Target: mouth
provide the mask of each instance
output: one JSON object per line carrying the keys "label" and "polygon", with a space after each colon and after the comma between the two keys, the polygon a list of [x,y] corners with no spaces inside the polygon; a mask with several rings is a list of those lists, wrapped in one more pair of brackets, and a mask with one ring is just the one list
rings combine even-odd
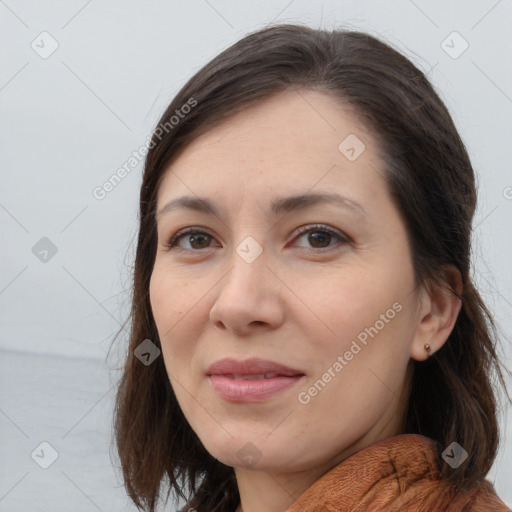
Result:
{"label": "mouth", "polygon": [[223,399],[233,402],[259,402],[268,400],[275,395],[292,387],[305,377],[305,372],[272,361],[254,358],[243,361],[238,361],[230,357],[216,362],[207,369],[206,374],[215,392]]}
{"label": "mouth", "polygon": [[279,374],[275,373],[262,373],[258,374],[251,374],[241,375],[229,374],[225,374],[226,377],[231,378],[235,380],[252,380],[267,379],[276,377],[280,376]]}

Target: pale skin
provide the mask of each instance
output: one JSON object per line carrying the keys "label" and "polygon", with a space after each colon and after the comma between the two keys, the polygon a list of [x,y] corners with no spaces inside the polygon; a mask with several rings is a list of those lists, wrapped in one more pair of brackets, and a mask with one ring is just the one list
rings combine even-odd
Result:
{"label": "pale skin", "polygon": [[[414,289],[414,273],[405,225],[385,185],[383,164],[377,153],[376,139],[344,103],[322,92],[301,90],[282,93],[237,114],[192,142],[169,167],[158,191],[157,212],[171,200],[186,195],[208,199],[220,210],[220,216],[178,208],[157,218],[158,246],[150,287],[150,298],[167,372],[183,413],[211,455],[234,468],[241,498],[240,512],[285,512],[315,481],[353,453],[401,432],[412,360],[423,361],[429,356],[423,345],[428,342],[434,352],[441,348],[452,330],[461,306],[460,300],[436,286]],[[224,400],[213,389],[204,370],[222,357],[271,359],[306,373],[300,384],[259,403],[234,403]],[[397,302],[403,307],[307,404],[299,403],[298,394],[309,389],[349,348],[363,330],[372,326]],[[322,201],[306,209],[271,215],[271,201],[280,197],[324,192],[341,194],[360,204],[365,213]],[[337,147],[350,134],[355,134],[367,148],[352,162]],[[250,235],[264,251],[250,264],[235,250]],[[170,251],[164,246],[179,230],[193,226],[196,235],[185,234]],[[250,463],[236,453],[250,442],[260,455]],[[458,293],[462,292],[459,272],[449,267],[445,278]],[[296,228],[319,225],[331,228],[337,236],[315,227],[316,240]]]}

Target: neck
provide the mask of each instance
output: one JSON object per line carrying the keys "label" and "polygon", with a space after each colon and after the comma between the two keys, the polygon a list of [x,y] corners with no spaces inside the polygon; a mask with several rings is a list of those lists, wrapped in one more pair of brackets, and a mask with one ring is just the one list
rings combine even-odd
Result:
{"label": "neck", "polygon": [[326,473],[332,469],[348,457],[371,443],[368,439],[364,437],[320,465],[299,471],[295,471],[286,473],[242,468],[235,468],[235,472],[241,503],[236,512],[260,512],[264,510],[268,512],[284,512],[290,508],[304,492]]}
{"label": "neck", "polygon": [[352,444],[319,466],[289,473],[285,473],[234,467],[241,503],[236,512],[260,512],[264,510],[268,512],[286,512],[306,490],[325,474],[346,459],[358,451],[386,438],[396,435],[401,432],[399,423],[400,419],[391,418],[382,425],[376,427]]}
{"label": "neck", "polygon": [[284,512],[297,500],[299,496],[311,486],[322,475],[317,473],[313,474],[310,471],[288,475],[279,474],[263,471],[259,471],[244,469],[235,469],[238,487],[241,499],[241,503],[237,509],[237,512],[261,512],[262,509],[268,512]]}

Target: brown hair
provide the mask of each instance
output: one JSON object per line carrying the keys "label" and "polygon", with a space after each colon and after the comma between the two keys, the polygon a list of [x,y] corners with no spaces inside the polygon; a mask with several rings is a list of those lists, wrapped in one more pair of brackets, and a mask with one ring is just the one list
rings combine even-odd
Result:
{"label": "brown hair", "polygon": [[[452,264],[462,273],[462,307],[452,332],[444,346],[424,363],[415,361],[404,432],[424,435],[438,442],[439,454],[455,440],[469,453],[469,460],[456,470],[441,464],[441,477],[452,481],[457,490],[483,479],[493,463],[498,449],[497,402],[492,380],[496,374],[506,390],[496,350],[497,337],[495,322],[470,278],[470,252],[473,214],[476,206],[475,176],[468,154],[447,109],[427,79],[403,54],[372,36],[357,31],[317,30],[302,25],[275,25],[253,33],[234,44],[202,68],[180,90],[163,115],[158,126],[168,125],[164,135],[162,129],[154,131],[146,161],[140,196],[140,222],[134,272],[129,348],[116,399],[115,436],[126,489],[137,507],[155,511],[164,477],[168,479],[167,501],[171,490],[189,501],[189,505],[199,511],[211,512],[235,509],[239,497],[233,469],[210,456],[183,415],[171,387],[162,356],[146,367],[134,355],[134,351],[145,338],[160,346],[149,300],[149,286],[157,245],[155,213],[158,186],[170,162],[195,138],[226,120],[231,115],[274,94],[291,89],[312,89],[328,93],[354,108],[374,134],[382,153],[388,187],[405,221],[412,251],[417,286],[434,282],[446,287],[443,269]],[[186,104],[195,105],[178,122],[169,128],[169,119]]]}

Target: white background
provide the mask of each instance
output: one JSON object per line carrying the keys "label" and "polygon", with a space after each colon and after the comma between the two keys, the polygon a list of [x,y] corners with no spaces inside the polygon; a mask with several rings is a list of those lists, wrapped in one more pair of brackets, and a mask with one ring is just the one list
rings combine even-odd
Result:
{"label": "white background", "polygon": [[[34,1],[0,0],[0,231],[1,235],[0,306],[0,511],[135,511],[126,497],[119,474],[114,470],[110,457],[112,402],[119,372],[115,371],[127,335],[121,335],[107,360],[107,352],[128,311],[130,276],[137,226],[137,202],[143,165],[139,165],[101,201],[92,195],[144,142],[167,105],[186,80],[219,52],[248,33],[272,22],[299,22],[318,28],[342,27],[369,31],[389,41],[427,73],[451,112],[478,174],[479,198],[473,242],[475,279],[500,326],[505,363],[512,369],[510,338],[512,330],[512,280],[511,263],[512,178],[510,164],[512,105],[511,29],[512,4],[511,0],[449,1],[251,1],[203,0],[177,1]],[[512,442],[510,405],[503,406],[503,443],[489,477],[501,498],[512,506]],[[59,455],[49,469],[40,468],[30,454],[45,440]],[[45,236],[57,247],[57,253],[44,263],[33,254],[32,247]],[[30,45],[51,48],[51,38],[39,35],[46,30],[58,44],[57,51],[43,59]],[[465,52],[453,59],[464,43],[460,38],[446,38],[456,30],[469,46]],[[441,45],[446,40],[453,48],[451,57]]]}

